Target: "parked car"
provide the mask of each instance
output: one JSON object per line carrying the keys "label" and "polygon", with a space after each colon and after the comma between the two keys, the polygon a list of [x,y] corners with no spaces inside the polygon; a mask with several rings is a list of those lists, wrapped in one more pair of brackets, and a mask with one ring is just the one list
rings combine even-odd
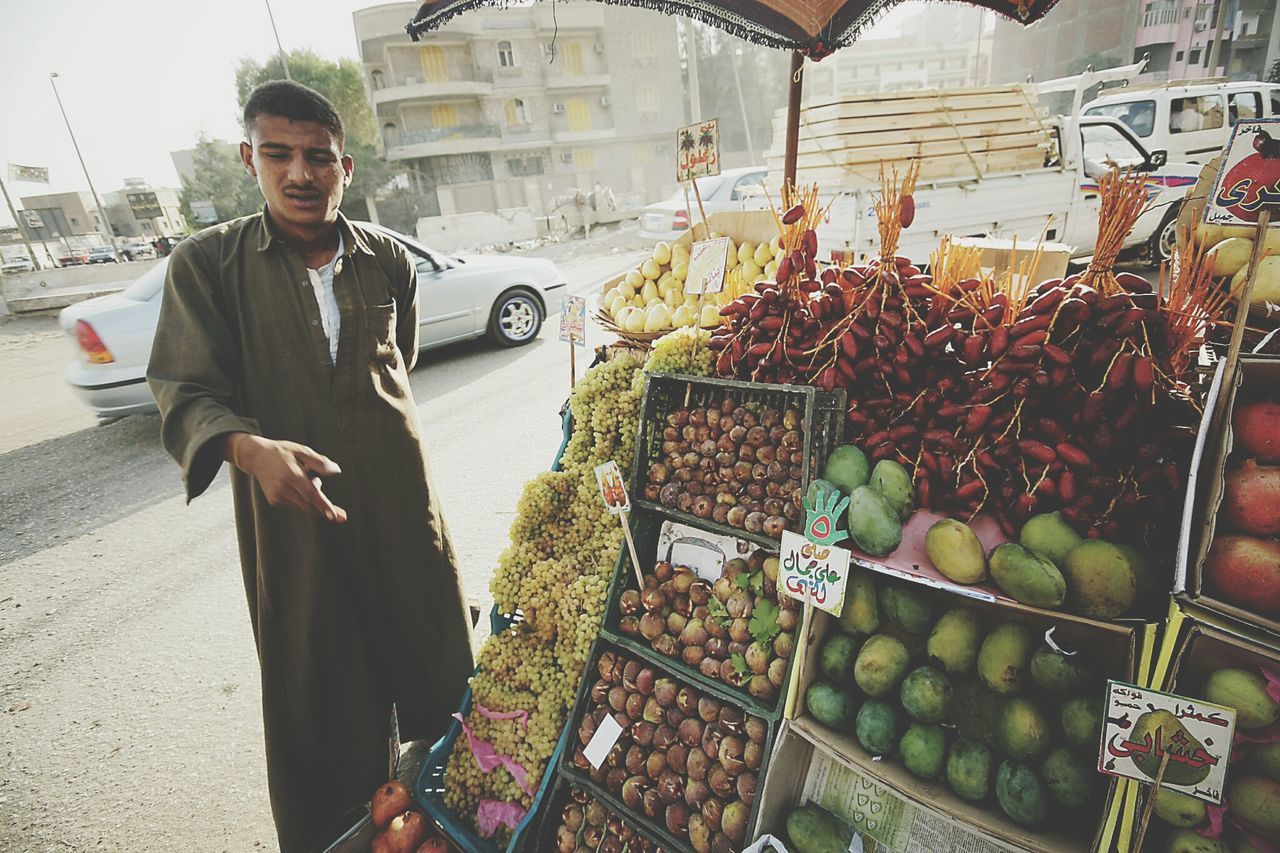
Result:
{"label": "parked car", "polygon": [[[754,202],[754,197],[761,194],[761,185],[768,172],[766,167],[747,167],[723,171],[720,175],[700,178],[696,182],[706,213],[742,210],[745,202]],[[639,237],[648,240],[673,240],[689,229],[691,221],[700,219],[696,200],[692,192],[687,195],[681,190],[665,200],[644,208],[640,216]],[[749,203],[748,208],[762,207],[764,203]]]}
{"label": "parked car", "polygon": [[60,254],[57,259],[59,266],[65,267],[69,266],[84,265],[89,263],[89,251],[82,249],[68,249]]}
{"label": "parked car", "polygon": [[20,255],[5,260],[0,266],[0,273],[7,274],[14,274],[34,271],[35,267],[31,258],[25,255]]}
{"label": "parked car", "polygon": [[[530,343],[538,334],[548,311],[557,311],[567,282],[553,262],[537,258],[448,255],[431,249],[406,236],[377,225],[359,223],[401,241],[416,264],[420,301],[420,349],[425,350],[487,335],[500,346],[514,347]],[[155,403],[144,377],[159,314],[168,258],[151,267],[122,292],[72,305],[59,313],[60,326],[74,346],[76,357],[64,370],[64,378],[80,398],[105,422],[131,414],[155,411]]]}
{"label": "parked car", "polygon": [[1254,81],[1228,82],[1207,81],[1183,81],[1146,87],[1130,86],[1096,99],[1085,106],[1083,115],[1117,119],[1130,128],[1148,150],[1167,150],[1169,161],[1204,165],[1224,147],[1236,122],[1240,120],[1280,117],[1280,85]]}
{"label": "parked car", "polygon": [[89,251],[88,258],[88,263],[92,264],[107,263],[117,263],[117,258],[115,252],[111,247],[95,247]]}
{"label": "parked car", "polygon": [[126,261],[155,258],[156,254],[154,247],[147,243],[142,242],[128,244],[122,249],[122,253]]}

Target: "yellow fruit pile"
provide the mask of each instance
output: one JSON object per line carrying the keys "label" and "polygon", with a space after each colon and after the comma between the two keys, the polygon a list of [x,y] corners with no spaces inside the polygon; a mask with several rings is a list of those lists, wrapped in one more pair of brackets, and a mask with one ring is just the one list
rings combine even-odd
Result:
{"label": "yellow fruit pile", "polygon": [[[781,255],[776,237],[772,243],[730,242],[725,291],[700,298],[697,294],[686,294],[684,286],[689,264],[689,247],[682,243],[669,244],[663,241],[656,244],[649,258],[609,289],[602,298],[602,305],[618,328],[631,333],[652,333],[693,326],[711,328],[721,324],[719,308],[751,289],[759,280],[774,277]],[[713,232],[712,238],[724,236]]]}
{"label": "yellow fruit pile", "polygon": [[[1230,279],[1230,292],[1238,299],[1243,290],[1254,245],[1254,227],[1209,225],[1201,223],[1196,229],[1195,238],[1199,246],[1207,247],[1206,260],[1215,278]],[[1280,229],[1268,229],[1263,246],[1264,256],[1260,262],[1251,302],[1255,306],[1264,306],[1268,303],[1280,304]]]}

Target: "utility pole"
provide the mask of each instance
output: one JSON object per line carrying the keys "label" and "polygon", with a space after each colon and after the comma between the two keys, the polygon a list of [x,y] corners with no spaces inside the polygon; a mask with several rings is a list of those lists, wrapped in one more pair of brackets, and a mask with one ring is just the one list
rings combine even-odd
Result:
{"label": "utility pole", "polygon": [[1218,0],[1218,14],[1215,24],[1213,40],[1211,44],[1207,61],[1207,76],[1213,76],[1218,64],[1218,59],[1221,52],[1221,46],[1223,39],[1223,29],[1225,25],[1228,4],[1227,0]]}
{"label": "utility pole", "polygon": [[286,80],[292,80],[286,55],[283,49],[274,19],[269,0],[264,0],[268,12],[269,18],[278,49],[278,53],[282,63],[284,75]]}
{"label": "utility pole", "polygon": [[757,165],[751,129],[742,88],[738,64],[742,51],[742,47],[737,47],[733,53],[731,59],[734,75],[735,86],[737,93],[748,151],[751,165]]}
{"label": "utility pole", "polygon": [[698,52],[695,25],[693,20],[687,17],[683,19],[686,51],[688,63],[691,112],[690,123],[696,123],[702,120],[700,97],[698,62]]}
{"label": "utility pole", "polygon": [[103,227],[106,229],[109,244],[113,256],[118,263],[121,259],[119,253],[116,248],[113,230],[91,179],[61,100],[56,83],[59,76],[55,71],[50,76],[50,81],[67,129],[81,165]]}
{"label": "utility pole", "polygon": [[7,189],[1,177],[0,179],[0,191],[3,195],[9,211],[22,238],[22,241],[36,269],[42,269],[43,265],[40,261],[33,249],[28,239],[22,222],[19,218],[18,214],[13,205]]}

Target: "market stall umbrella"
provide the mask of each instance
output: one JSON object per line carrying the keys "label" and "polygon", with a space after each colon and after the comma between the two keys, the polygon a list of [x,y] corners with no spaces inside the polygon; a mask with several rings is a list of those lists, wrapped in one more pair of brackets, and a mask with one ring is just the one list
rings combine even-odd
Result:
{"label": "market stall umbrella", "polygon": [[[794,180],[798,138],[802,67],[805,56],[816,61],[856,40],[863,30],[901,0],[600,0],[609,4],[648,8],[667,13],[681,14],[719,28],[735,36],[760,45],[793,51],[787,126],[785,180]],[[423,4],[405,29],[416,42],[422,33],[439,28],[456,16],[473,9],[502,4],[493,0],[435,0]],[[1027,26],[1040,19],[1056,4],[1058,0],[956,0],[969,5],[986,8]]]}

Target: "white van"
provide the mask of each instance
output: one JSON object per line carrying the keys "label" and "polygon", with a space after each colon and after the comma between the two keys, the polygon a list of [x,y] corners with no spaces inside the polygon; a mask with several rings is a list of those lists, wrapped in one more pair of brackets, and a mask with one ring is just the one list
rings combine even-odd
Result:
{"label": "white van", "polygon": [[1202,165],[1212,159],[1227,143],[1233,125],[1239,120],[1280,116],[1280,85],[1254,81],[1228,82],[1216,79],[1179,81],[1151,86],[1129,86],[1088,103],[1082,112],[1086,116],[1114,118],[1126,124],[1149,150],[1167,150],[1169,162],[1192,163]]}

